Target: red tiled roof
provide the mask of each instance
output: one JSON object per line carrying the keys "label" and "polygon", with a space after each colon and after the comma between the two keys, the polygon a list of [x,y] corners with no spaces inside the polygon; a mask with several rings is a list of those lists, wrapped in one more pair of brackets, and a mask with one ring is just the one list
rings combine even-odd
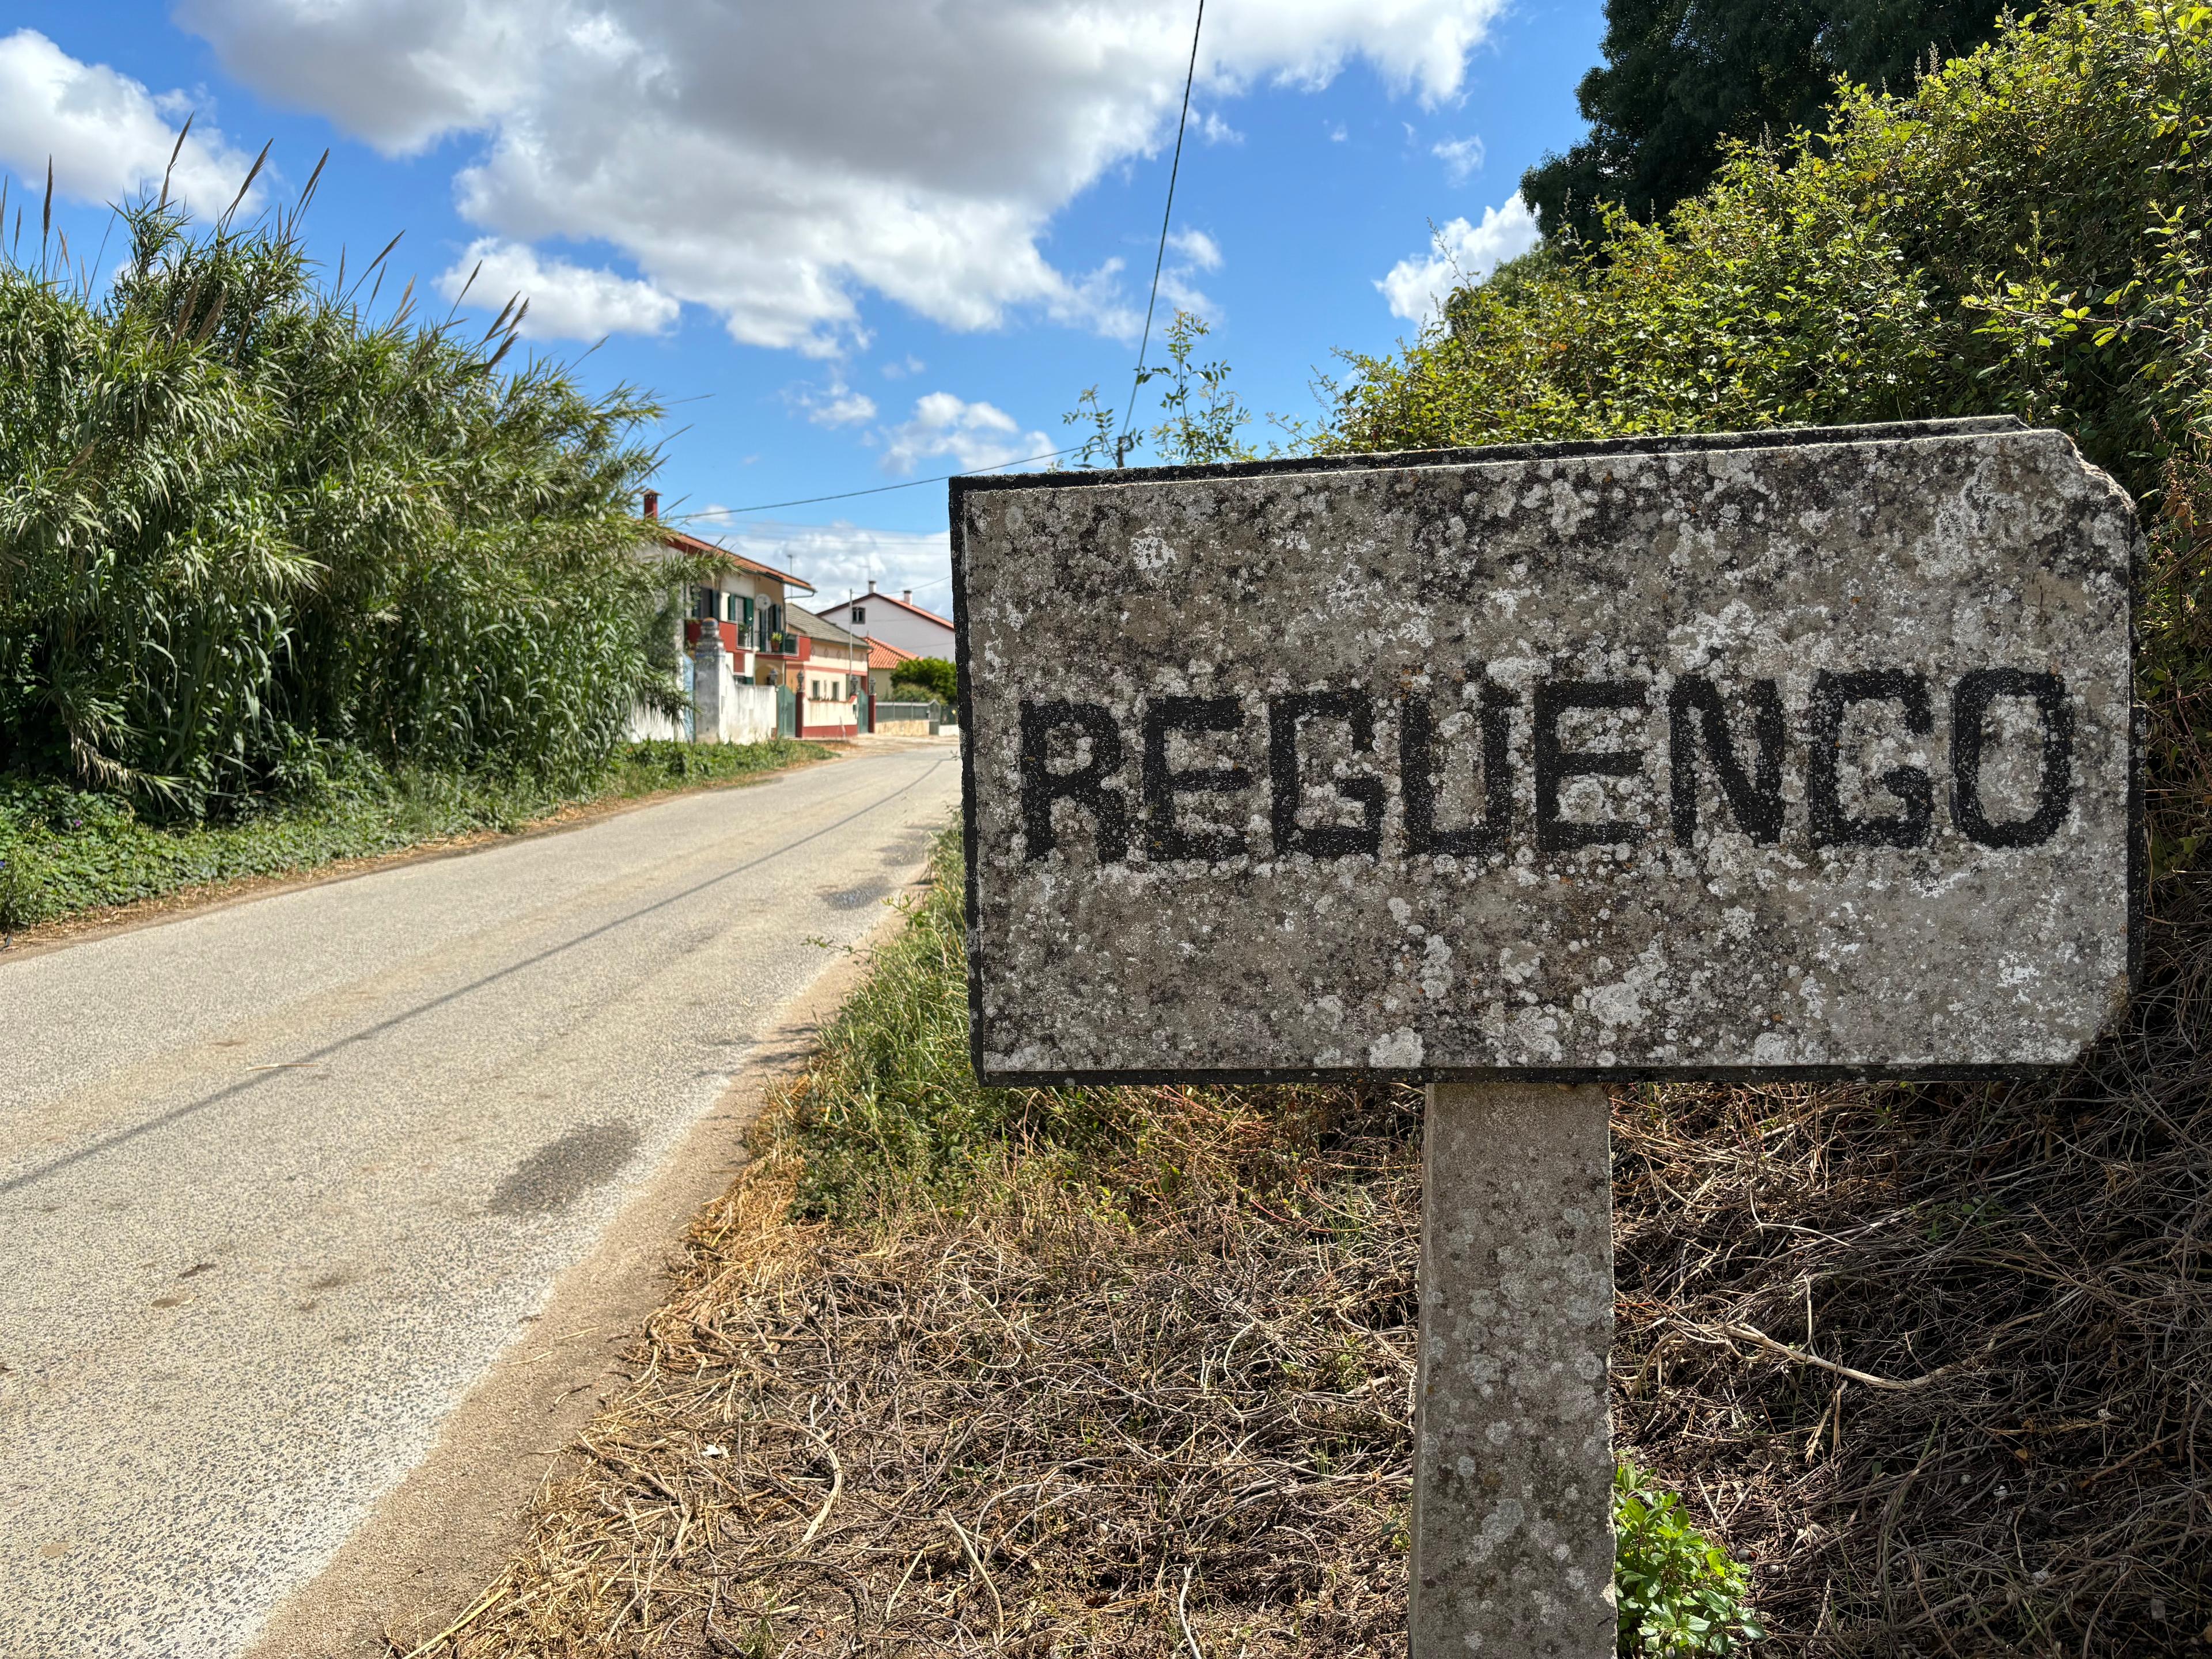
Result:
{"label": "red tiled roof", "polygon": [[816,591],[813,585],[785,570],[745,557],[716,544],[705,541],[661,524],[655,533],[665,544],[686,554],[710,558],[737,568],[770,577],[789,586],[811,593]]}
{"label": "red tiled roof", "polygon": [[905,651],[884,641],[871,639],[870,668],[876,670],[895,669],[900,663],[919,659],[920,653]]}

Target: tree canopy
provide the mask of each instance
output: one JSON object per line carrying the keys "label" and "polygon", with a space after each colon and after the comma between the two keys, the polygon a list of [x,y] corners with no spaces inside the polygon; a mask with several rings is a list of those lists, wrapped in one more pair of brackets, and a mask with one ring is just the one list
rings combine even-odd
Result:
{"label": "tree canopy", "polygon": [[1551,155],[1523,177],[1522,192],[1549,237],[1571,229],[1587,241],[1604,234],[1603,204],[1617,204],[1633,219],[1650,222],[1705,186],[1719,166],[1723,140],[1784,139],[1798,130],[1819,131],[1839,76],[1878,89],[1907,91],[1932,52],[1940,59],[1970,51],[1995,31],[1997,13],[1990,0],[1607,0],[1602,64],[1589,71],[1577,94],[1590,135],[1564,155]]}
{"label": "tree canopy", "polygon": [[927,700],[950,704],[957,699],[957,668],[951,661],[940,658],[921,657],[900,664],[892,675],[893,691],[916,691]]}

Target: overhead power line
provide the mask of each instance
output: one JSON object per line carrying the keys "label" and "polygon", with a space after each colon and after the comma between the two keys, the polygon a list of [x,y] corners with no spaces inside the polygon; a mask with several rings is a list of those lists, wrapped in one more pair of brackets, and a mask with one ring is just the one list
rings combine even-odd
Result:
{"label": "overhead power line", "polygon": [[1146,376],[1146,362],[1172,214],[1172,205],[1188,113],[1203,19],[1204,0],[1198,0],[1196,18],[1160,234],[1140,346],[1121,431],[1115,444],[1115,465],[1122,465],[1132,443],[1130,429],[1133,421],[1137,396]]}
{"label": "overhead power line", "polygon": [[[1137,394],[1144,381],[1150,331],[1153,322],[1171,220],[1174,197],[1187,125],[1203,21],[1204,0],[1199,0],[1154,269],[1129,402],[1115,448],[1115,465],[1122,465],[1131,447],[1130,428],[1133,420]],[[951,477],[1022,465],[1077,453],[1089,446],[1077,445],[1042,454],[950,474],[871,488],[732,508],[709,509],[684,516],[690,518],[732,517],[793,507],[856,498],[949,481]]]}
{"label": "overhead power line", "polygon": [[713,508],[684,515],[688,518],[728,517],[786,507],[848,499],[948,481],[951,477],[995,471],[1075,453],[1084,446],[1078,445],[1045,453],[969,469],[965,472],[907,481],[883,486],[735,508]]}

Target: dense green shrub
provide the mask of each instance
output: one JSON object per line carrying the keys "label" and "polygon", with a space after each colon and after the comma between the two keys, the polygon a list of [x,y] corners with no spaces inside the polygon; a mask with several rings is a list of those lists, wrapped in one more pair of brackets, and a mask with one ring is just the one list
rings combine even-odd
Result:
{"label": "dense green shrub", "polygon": [[0,261],[0,770],[125,792],[146,809],[191,817],[321,778],[349,748],[395,765],[574,773],[602,762],[622,738],[632,706],[673,696],[672,665],[653,659],[665,580],[629,555],[644,534],[631,502],[653,459],[635,432],[657,410],[628,389],[588,398],[562,367],[537,360],[502,373],[520,313],[507,313],[481,341],[416,322],[406,296],[379,321],[352,289],[320,282],[288,218],[199,232],[160,202],[122,209],[131,252],[110,287],[46,266]]}
{"label": "dense green shrub", "polygon": [[1845,88],[1826,133],[1780,149],[1737,147],[1712,186],[1655,225],[1620,219],[1602,258],[1549,246],[1451,297],[1444,320],[1399,355],[1358,357],[1335,409],[1334,440],[1345,448],[1387,448],[2006,411],[2062,425],[2141,498],[2155,496],[2189,420],[2203,421],[2212,373],[2201,331],[2206,159],[2201,128],[2212,105],[2212,15],[2203,6],[2092,1],[2007,25],[1998,40],[1924,78],[1910,98]]}
{"label": "dense green shrub", "polygon": [[957,701],[957,669],[952,662],[943,658],[921,657],[900,664],[892,675],[892,690],[895,696],[906,696],[949,704]]}
{"label": "dense green shrub", "polygon": [[1905,91],[1926,65],[1970,50],[1995,32],[2002,9],[1990,0],[1607,0],[1602,62],[1577,87],[1577,101],[1590,131],[1564,155],[1550,154],[1522,176],[1522,192],[1547,235],[1571,229],[1587,241],[1604,239],[1601,204],[1617,204],[1638,221],[1658,216],[1711,181],[1725,138],[1751,141],[1820,124],[1838,78]]}

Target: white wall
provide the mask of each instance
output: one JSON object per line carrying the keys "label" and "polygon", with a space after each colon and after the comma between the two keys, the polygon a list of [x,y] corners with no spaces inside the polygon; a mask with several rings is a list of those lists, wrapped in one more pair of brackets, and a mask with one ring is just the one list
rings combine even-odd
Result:
{"label": "white wall", "polygon": [[733,684],[720,726],[720,741],[736,744],[750,744],[770,741],[777,736],[777,689],[769,685]]}
{"label": "white wall", "polygon": [[738,665],[728,653],[718,648],[719,639],[702,631],[702,647],[694,652],[694,733],[696,741],[744,744],[767,741],[777,733],[776,688],[738,683],[733,672]]}
{"label": "white wall", "polygon": [[[629,723],[628,737],[630,741],[665,740],[690,741],[692,736],[692,716],[688,713],[672,715],[641,706],[634,706]],[[692,693],[695,674],[693,661],[683,650],[681,621],[676,624],[679,688],[688,696]]]}
{"label": "white wall", "polygon": [[[918,655],[952,659],[954,655],[954,630],[888,601],[881,592],[860,596],[816,612],[854,634],[882,641]],[[850,619],[854,606],[865,611],[865,620],[856,623]]]}

